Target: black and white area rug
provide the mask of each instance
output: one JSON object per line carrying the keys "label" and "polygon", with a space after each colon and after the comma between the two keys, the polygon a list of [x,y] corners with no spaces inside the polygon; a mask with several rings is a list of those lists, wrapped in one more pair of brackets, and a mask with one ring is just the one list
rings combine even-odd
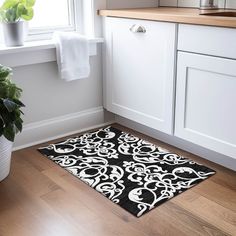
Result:
{"label": "black and white area rug", "polygon": [[215,171],[194,162],[176,154],[167,151],[150,143],[132,135],[121,131],[113,127],[108,127],[94,132],[86,133],[81,136],[69,139],[65,141],[45,147],[39,149],[39,152],[47,157],[114,202],[134,215],[139,217],[157,206],[190,188],[211,176],[215,174]]}

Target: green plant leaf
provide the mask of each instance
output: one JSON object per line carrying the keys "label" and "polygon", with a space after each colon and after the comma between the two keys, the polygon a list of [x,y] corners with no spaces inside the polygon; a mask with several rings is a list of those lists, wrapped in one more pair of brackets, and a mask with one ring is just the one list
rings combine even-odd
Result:
{"label": "green plant leaf", "polygon": [[25,0],[27,8],[28,7],[33,7],[35,4],[36,0]]}
{"label": "green plant leaf", "polygon": [[15,134],[15,129],[14,125],[10,125],[8,126],[4,129],[3,136],[4,134],[5,138],[12,142],[14,142],[15,136],[16,132]]}
{"label": "green plant leaf", "polygon": [[14,102],[20,107],[25,107],[25,106],[21,101],[17,99],[13,99]]}
{"label": "green plant leaf", "polygon": [[12,69],[8,67],[1,65],[0,66],[0,79],[4,79],[10,75],[11,73],[12,75]]}
{"label": "green plant leaf", "polygon": [[[0,120],[3,122],[4,122],[2,115],[0,113]],[[3,123],[3,124],[4,124],[5,123]]]}
{"label": "green plant leaf", "polygon": [[1,118],[0,119],[0,136],[2,136],[4,131],[4,124]]}
{"label": "green plant leaf", "polygon": [[21,119],[17,119],[15,122],[15,126],[16,126],[19,132],[21,132],[23,127],[22,122],[22,120]]}
{"label": "green plant leaf", "polygon": [[12,98],[17,99],[19,99],[21,96],[22,90],[19,88],[15,86],[17,85],[13,84],[12,85],[15,92],[13,97],[12,95]]}
{"label": "green plant leaf", "polygon": [[14,122],[15,118],[15,114],[13,112],[9,112],[5,106],[3,105],[0,110],[1,116],[3,121],[5,125],[6,126],[11,123]]}
{"label": "green plant leaf", "polygon": [[12,84],[8,86],[8,97],[13,99],[14,97],[15,99],[16,93],[16,87]]}
{"label": "green plant leaf", "polygon": [[4,130],[3,135],[4,133],[5,138],[12,142],[14,142],[16,131],[15,133],[15,128],[13,124],[9,124]]}
{"label": "green plant leaf", "polygon": [[18,108],[18,105],[14,102],[7,98],[8,99],[4,99],[3,102],[4,106],[6,107],[9,112],[13,112],[14,110]]}
{"label": "green plant leaf", "polygon": [[15,136],[17,133],[22,131],[23,121],[21,117],[23,113],[19,108],[24,107],[24,105],[19,99],[21,95],[22,91],[23,90],[19,88],[9,79],[9,74],[11,74],[11,68],[3,67],[5,66],[0,65],[0,120],[0,136],[3,135],[10,141],[14,141]]}
{"label": "green plant leaf", "polygon": [[1,9],[3,10],[7,10],[16,6],[19,2],[19,0],[4,0],[6,1],[2,4]]}
{"label": "green plant leaf", "polygon": [[21,16],[21,15],[26,14],[27,11],[24,5],[25,4],[18,4],[17,7],[16,14],[19,19]]}
{"label": "green plant leaf", "polygon": [[21,18],[27,21],[31,20],[32,19],[34,15],[34,11],[33,8],[28,8],[27,7],[26,12],[24,12],[21,16]]}
{"label": "green plant leaf", "polygon": [[5,11],[0,8],[0,21],[2,22],[6,21],[4,20],[5,18]]}
{"label": "green plant leaf", "polygon": [[15,7],[13,8],[11,8],[7,10],[6,9],[5,16],[6,19],[5,20],[10,23],[15,22],[19,20],[19,16],[18,18],[16,13],[17,9],[16,7]]}

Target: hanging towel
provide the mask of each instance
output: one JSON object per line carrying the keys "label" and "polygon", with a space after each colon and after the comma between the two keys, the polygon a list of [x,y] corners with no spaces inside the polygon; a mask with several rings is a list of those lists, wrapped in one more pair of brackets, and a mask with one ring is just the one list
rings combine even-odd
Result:
{"label": "hanging towel", "polygon": [[90,74],[89,51],[89,42],[87,38],[77,33],[73,32],[55,32],[53,38],[55,42],[56,46],[57,56],[57,60],[59,71],[61,78],[67,81],[80,80],[78,79],[88,78]]}

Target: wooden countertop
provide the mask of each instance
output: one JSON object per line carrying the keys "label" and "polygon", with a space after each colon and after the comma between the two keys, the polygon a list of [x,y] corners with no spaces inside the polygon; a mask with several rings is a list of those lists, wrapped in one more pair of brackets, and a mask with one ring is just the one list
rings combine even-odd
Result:
{"label": "wooden countertop", "polygon": [[[199,15],[199,9],[185,8],[158,7],[160,8],[125,9],[111,10],[99,10],[99,15],[103,16],[118,17],[124,18],[141,19],[159,21],[171,22],[180,23],[190,24],[203,25],[214,26],[225,27],[236,28],[236,17],[209,16],[203,15]],[[234,11],[232,10],[220,10],[223,11]]]}

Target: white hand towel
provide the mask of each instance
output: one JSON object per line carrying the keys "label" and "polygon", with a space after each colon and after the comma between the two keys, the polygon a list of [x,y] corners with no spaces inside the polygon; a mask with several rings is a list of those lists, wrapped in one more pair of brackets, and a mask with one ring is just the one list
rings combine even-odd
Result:
{"label": "white hand towel", "polygon": [[53,38],[55,42],[56,46],[57,56],[57,60],[59,71],[61,78],[67,81],[77,80],[79,79],[88,78],[90,74],[89,51],[89,42],[87,38],[77,33],[73,32],[55,32]]}

